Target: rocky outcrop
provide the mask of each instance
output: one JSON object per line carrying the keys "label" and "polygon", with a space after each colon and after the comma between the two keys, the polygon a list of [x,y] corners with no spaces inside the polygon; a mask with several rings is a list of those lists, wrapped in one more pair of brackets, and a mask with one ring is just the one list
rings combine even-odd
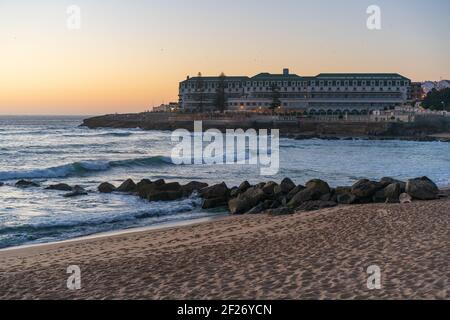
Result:
{"label": "rocky outcrop", "polygon": [[132,179],[128,179],[122,183],[116,190],[117,192],[130,193],[135,191],[136,187],[136,185]]}
{"label": "rocky outcrop", "polygon": [[115,191],[116,191],[116,187],[110,183],[106,182],[104,182],[98,186],[98,191],[101,193],[111,193]]}
{"label": "rocky outcrop", "polygon": [[24,180],[18,180],[20,181],[16,182],[15,186],[21,188],[37,187],[41,186],[37,183],[32,181]]}
{"label": "rocky outcrop", "polygon": [[422,200],[433,200],[438,198],[439,190],[435,183],[425,176],[420,178],[412,179],[407,181],[406,186],[406,191],[409,195],[415,199]]}
{"label": "rocky outcrop", "polygon": [[72,190],[72,192],[64,194],[63,197],[68,198],[76,197],[81,196],[87,195],[88,193],[85,189],[80,186],[74,186]]}
{"label": "rocky outcrop", "polygon": [[[151,181],[145,178],[136,184],[130,179],[124,182],[119,188],[124,192],[128,192],[150,201],[173,201],[191,196],[194,192],[198,192],[198,196],[203,199],[202,209],[211,209],[227,207],[231,214],[251,214],[268,213],[274,215],[290,214],[296,211],[311,211],[343,205],[374,203],[399,203],[404,204],[410,202],[414,199],[429,200],[444,196],[432,181],[425,177],[410,180],[406,183],[395,179],[386,177],[377,182],[366,179],[361,179],[351,186],[339,186],[331,189],[327,182],[319,179],[310,180],[304,186],[300,185],[296,186],[292,180],[286,178],[279,184],[273,181],[259,183],[253,186],[245,180],[239,187],[228,188],[225,182],[209,186],[205,183],[193,181],[182,186],[177,182],[168,183],[162,180]],[[105,182],[98,187],[99,192],[109,193],[115,190],[113,185]],[[74,196],[86,194],[85,190],[80,188],[65,196]]]}
{"label": "rocky outcrop", "polygon": [[200,182],[194,181],[192,181],[185,185],[181,186],[183,193],[184,196],[187,197],[191,196],[194,192],[197,192],[203,189],[208,187],[208,185],[209,184]]}
{"label": "rocky outcrop", "polygon": [[353,185],[351,189],[351,193],[360,199],[369,198],[373,197],[377,191],[383,188],[383,187],[380,183],[368,180],[369,179],[362,179],[357,182]]}
{"label": "rocky outcrop", "polygon": [[58,183],[60,184],[54,184],[49,186],[44,189],[48,190],[65,191],[72,191],[73,189],[72,187],[67,184],[63,183]]}

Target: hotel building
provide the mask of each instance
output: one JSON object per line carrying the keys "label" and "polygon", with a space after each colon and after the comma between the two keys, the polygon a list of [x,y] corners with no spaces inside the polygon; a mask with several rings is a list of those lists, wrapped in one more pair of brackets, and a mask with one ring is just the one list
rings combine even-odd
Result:
{"label": "hotel building", "polygon": [[261,73],[253,77],[242,76],[218,77],[189,77],[179,84],[179,99],[180,109],[188,112],[217,110],[216,102],[219,91],[223,91],[227,110],[239,110],[246,111],[268,109],[276,98],[279,103],[279,108],[286,111],[306,111],[310,113],[329,114],[347,113],[352,114],[366,114],[375,110],[381,110],[403,105],[409,101],[411,94],[411,81],[407,78],[398,74],[390,74],[364,73],[358,74],[350,73],[322,74],[312,77],[305,77],[289,73],[289,69],[284,69],[282,74]]}

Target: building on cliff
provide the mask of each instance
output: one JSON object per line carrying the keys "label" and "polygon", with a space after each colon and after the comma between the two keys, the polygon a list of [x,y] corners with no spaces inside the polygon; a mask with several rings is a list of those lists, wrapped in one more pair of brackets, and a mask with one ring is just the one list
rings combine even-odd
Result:
{"label": "building on cliff", "polygon": [[407,78],[398,74],[356,73],[341,73],[337,74],[323,73],[313,77],[307,77],[289,73],[289,69],[284,69],[282,74],[261,73],[253,77],[237,76],[204,77],[200,76],[189,78],[179,83],[179,101],[180,109],[187,112],[204,111],[214,111],[220,109],[218,104],[220,100],[227,110],[233,110],[250,111],[274,108],[290,111],[306,111],[310,113],[341,114],[366,114],[378,110],[390,109],[406,104],[411,98],[411,81]]}

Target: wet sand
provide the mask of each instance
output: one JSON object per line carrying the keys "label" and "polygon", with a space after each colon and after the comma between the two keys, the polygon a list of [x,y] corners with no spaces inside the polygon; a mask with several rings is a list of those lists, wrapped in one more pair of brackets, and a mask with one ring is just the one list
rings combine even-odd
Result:
{"label": "wet sand", "polygon": [[[450,198],[428,202],[415,202],[411,204],[377,204],[345,206],[288,216],[272,217],[265,215],[227,217],[203,223],[157,230],[151,230],[10,250],[0,251],[0,299],[355,299],[450,299]],[[68,276],[66,272],[69,265],[78,265],[81,269],[81,290],[68,290],[66,284]],[[381,290],[368,290],[367,285],[367,267],[377,265],[381,270]]]}

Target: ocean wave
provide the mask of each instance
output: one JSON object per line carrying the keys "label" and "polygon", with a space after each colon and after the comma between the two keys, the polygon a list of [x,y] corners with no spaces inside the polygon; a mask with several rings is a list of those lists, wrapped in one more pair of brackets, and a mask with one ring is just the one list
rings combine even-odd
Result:
{"label": "ocean wave", "polygon": [[63,137],[82,137],[86,138],[99,137],[127,137],[131,136],[136,133],[127,131],[125,132],[109,132],[93,134],[64,134]]}
{"label": "ocean wave", "polygon": [[107,171],[113,168],[123,167],[150,166],[155,166],[174,165],[170,157],[162,156],[152,156],[152,157],[128,159],[124,160],[106,161],[96,160],[75,162],[69,164],[41,169],[37,169],[25,171],[0,171],[0,180],[23,179],[35,179],[60,178],[87,174],[91,172]]}
{"label": "ocean wave", "polygon": [[30,224],[25,224],[13,226],[0,227],[0,235],[11,234],[11,233],[18,234],[22,233],[25,234],[33,234],[38,232],[50,234],[63,232],[65,230],[71,230],[79,228],[94,228],[103,225],[130,222],[143,219],[177,215],[181,213],[185,213],[190,212],[201,205],[201,200],[197,197],[191,197],[191,198],[170,202],[156,204],[154,207],[143,210],[132,211],[127,213],[97,216],[97,217],[84,220],[79,219],[65,221],[61,220],[50,222],[46,222]]}

